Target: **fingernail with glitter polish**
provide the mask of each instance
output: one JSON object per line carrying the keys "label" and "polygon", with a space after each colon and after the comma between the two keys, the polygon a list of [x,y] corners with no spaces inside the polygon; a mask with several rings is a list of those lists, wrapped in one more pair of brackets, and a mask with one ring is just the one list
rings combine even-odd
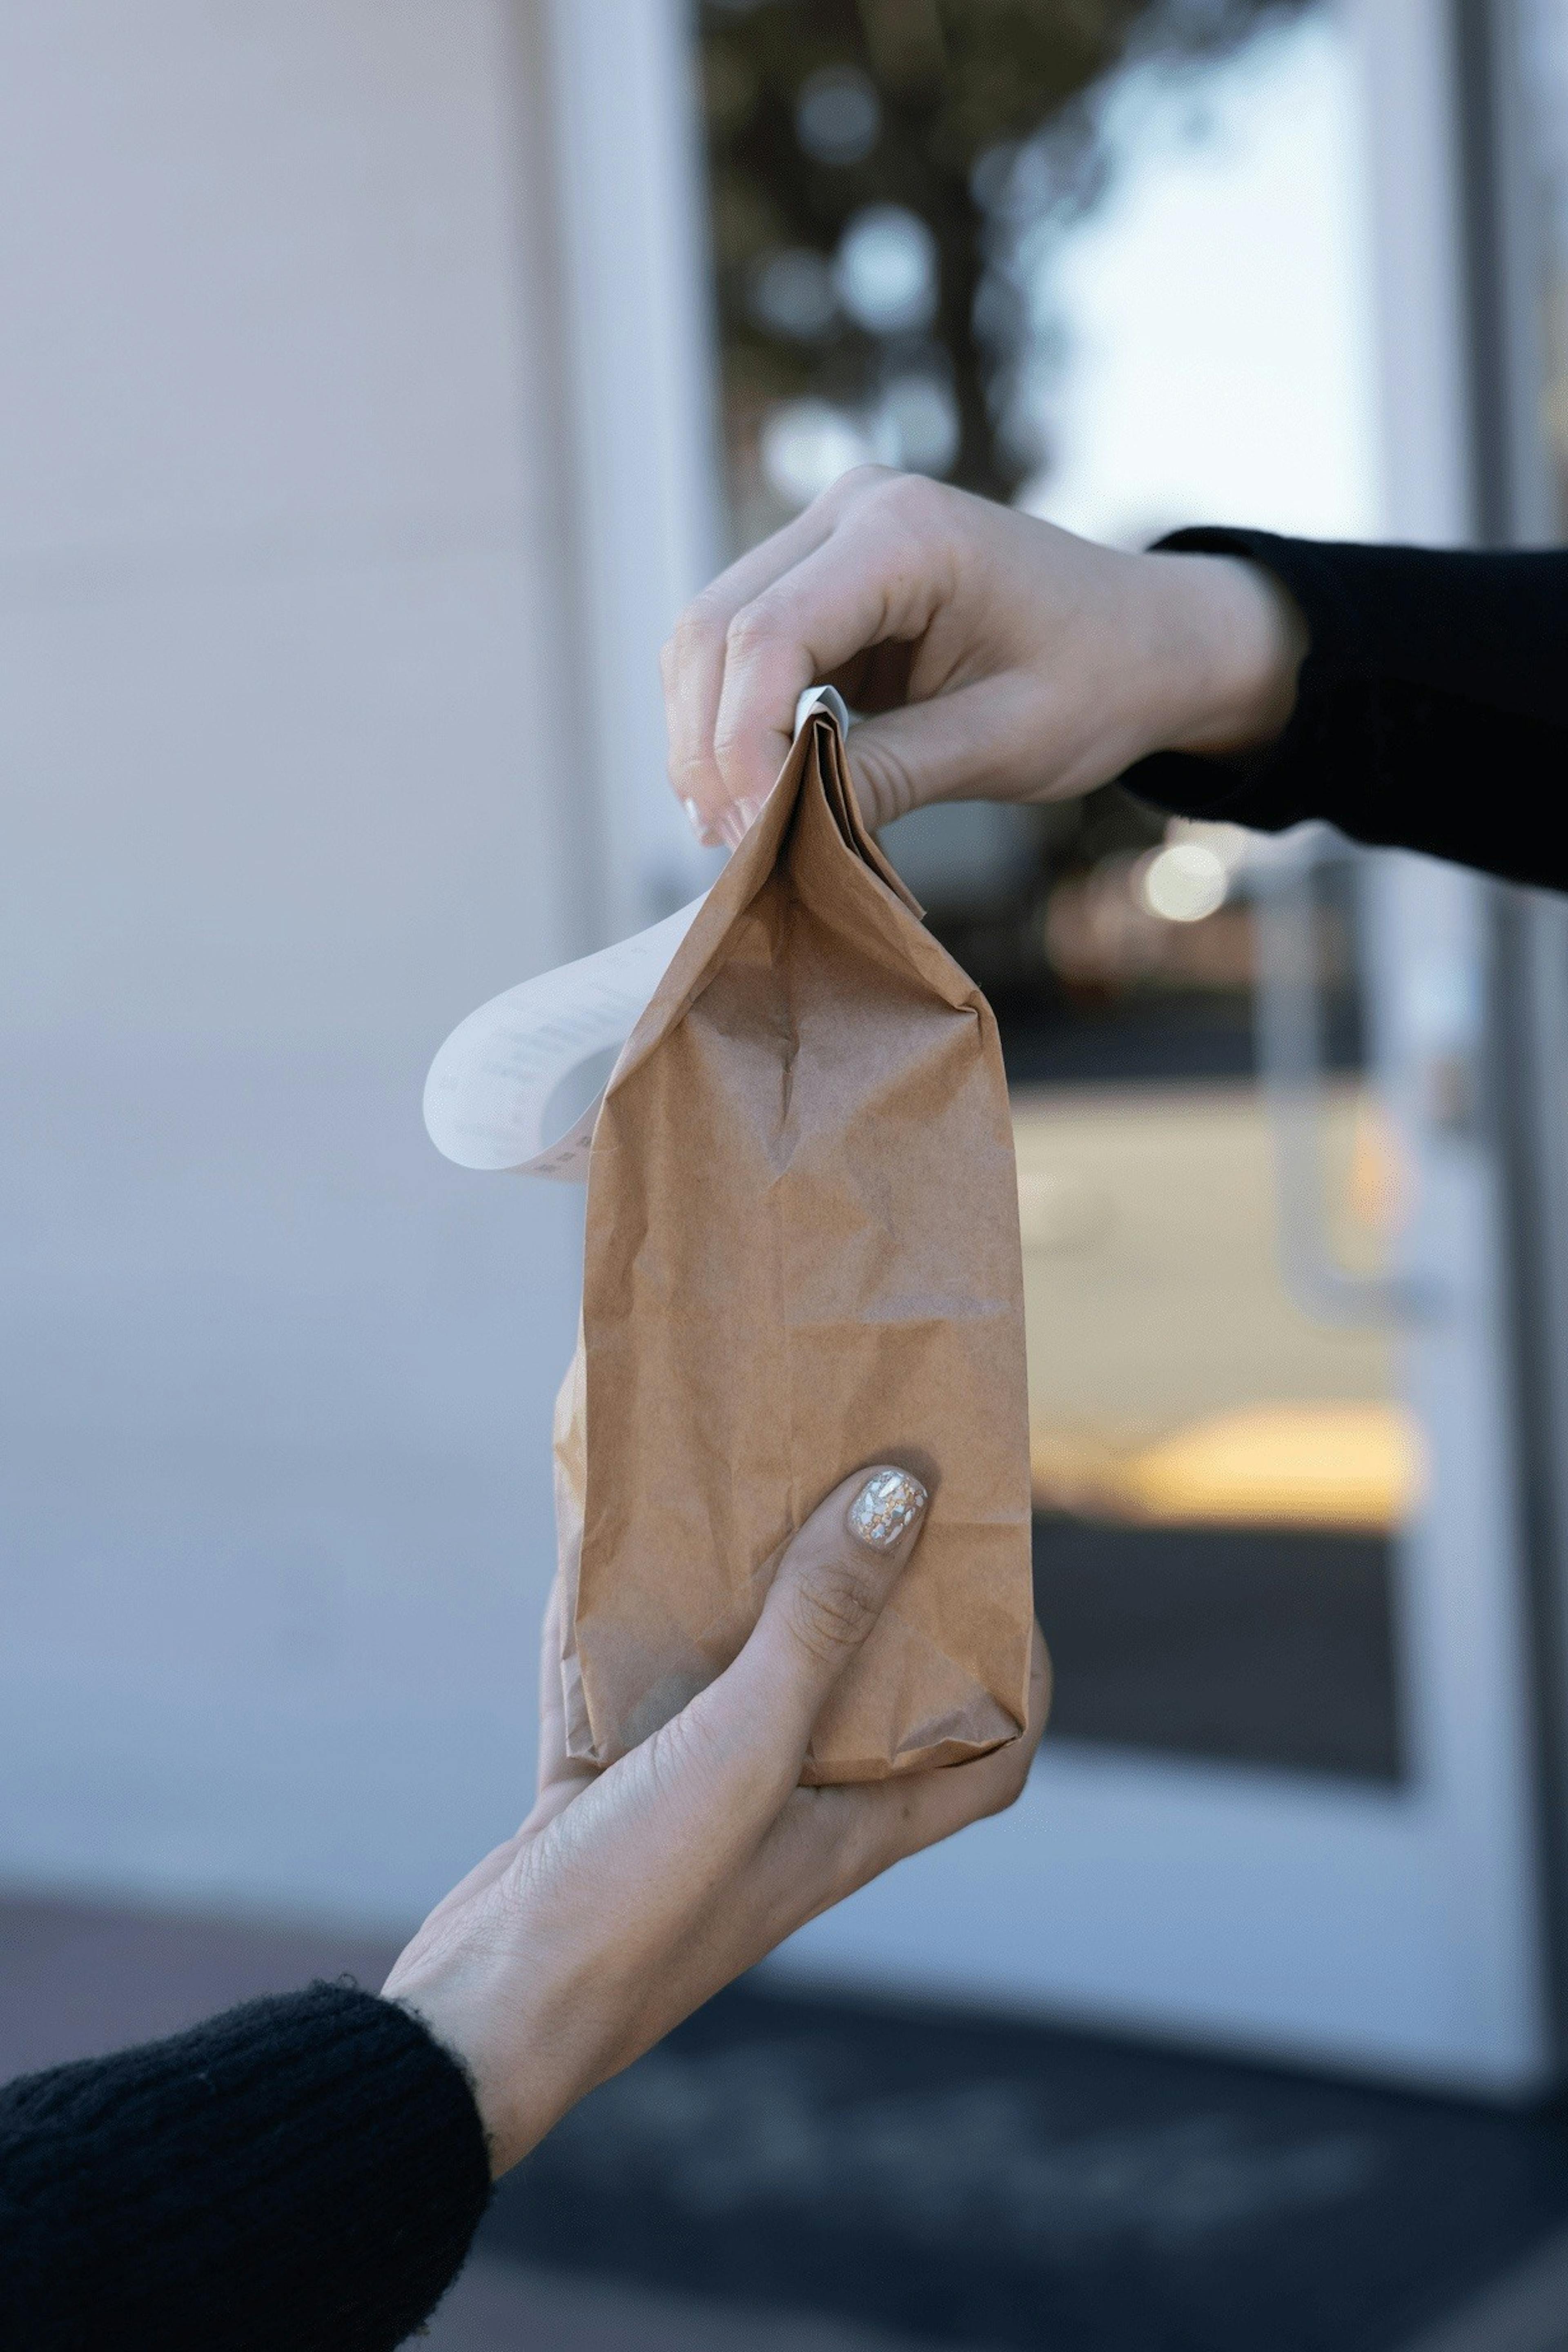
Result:
{"label": "fingernail with glitter polish", "polygon": [[880,1469],[872,1474],[848,1508],[847,1523],[852,1536],[873,1549],[886,1553],[896,1549],[924,1512],[928,1502],[928,1492],[919,1480],[900,1469]]}

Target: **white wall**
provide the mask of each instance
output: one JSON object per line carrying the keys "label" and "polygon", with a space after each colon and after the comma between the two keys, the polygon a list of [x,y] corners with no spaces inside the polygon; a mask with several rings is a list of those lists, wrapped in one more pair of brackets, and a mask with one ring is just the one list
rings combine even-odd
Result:
{"label": "white wall", "polygon": [[531,1766],[533,1629],[551,1566],[547,1411],[575,1318],[577,1195],[461,1174],[436,1158],[418,1118],[423,1069],[447,1027],[485,995],[585,945],[594,926],[587,815],[574,762],[547,185],[532,12],[480,0],[0,0],[0,1052],[6,1109],[0,1191],[0,1877],[388,1920],[408,1918],[524,1808]]}

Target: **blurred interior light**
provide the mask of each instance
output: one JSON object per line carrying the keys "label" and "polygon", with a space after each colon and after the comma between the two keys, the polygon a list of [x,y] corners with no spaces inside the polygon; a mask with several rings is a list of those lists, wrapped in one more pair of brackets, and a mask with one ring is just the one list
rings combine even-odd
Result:
{"label": "blurred interior light", "polygon": [[1166,844],[1188,843],[1205,847],[1218,859],[1228,877],[1239,874],[1259,845],[1259,836],[1240,826],[1221,822],[1175,817],[1170,819],[1165,831]]}
{"label": "blurred interior light", "polygon": [[881,131],[881,106],[876,89],[867,75],[852,66],[827,68],[810,76],[798,93],[795,113],[796,134],[803,150],[815,161],[830,165],[848,166],[865,159],[876,145]]}
{"label": "blurred interior light", "polygon": [[757,323],[776,335],[802,342],[818,340],[831,329],[837,309],[832,272],[824,257],[804,247],[791,247],[766,255],[753,271],[749,287],[749,305]]}
{"label": "blurred interior light", "polygon": [[1173,922],[1197,922],[1216,911],[1226,897],[1229,877],[1225,864],[1210,845],[1192,841],[1177,841],[1158,851],[1142,868],[1139,887],[1142,902],[1151,913]]}
{"label": "blurred interior light", "polygon": [[938,257],[935,238],[926,223],[904,206],[886,205],[866,207],[850,221],[838,247],[835,272],[840,301],[851,317],[869,333],[887,335],[916,331],[930,325],[936,313],[938,296]]}
{"label": "blurred interior light", "polygon": [[885,389],[877,412],[874,433],[877,453],[887,464],[939,478],[950,471],[960,446],[960,417],[954,394],[945,381],[927,373],[913,373],[893,380]]}
{"label": "blurred interior light", "polygon": [[876,452],[855,419],[826,401],[806,397],[775,405],[764,419],[760,437],[760,455],[763,475],[773,494],[791,509],[802,509],[850,468],[871,458]]}

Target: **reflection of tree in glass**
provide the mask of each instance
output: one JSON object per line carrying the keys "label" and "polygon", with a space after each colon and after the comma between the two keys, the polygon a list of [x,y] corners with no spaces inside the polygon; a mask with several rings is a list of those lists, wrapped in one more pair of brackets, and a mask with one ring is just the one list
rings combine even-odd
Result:
{"label": "reflection of tree in glass", "polygon": [[1304,0],[704,0],[700,11],[734,520],[740,540],[752,540],[851,464],[871,456],[1005,497],[1046,457],[1013,378],[1026,342],[1023,289],[1007,265],[1020,214],[1072,215],[1091,202],[1103,172],[1084,94],[1127,55],[1211,58],[1235,48],[1264,21],[1292,13]]}

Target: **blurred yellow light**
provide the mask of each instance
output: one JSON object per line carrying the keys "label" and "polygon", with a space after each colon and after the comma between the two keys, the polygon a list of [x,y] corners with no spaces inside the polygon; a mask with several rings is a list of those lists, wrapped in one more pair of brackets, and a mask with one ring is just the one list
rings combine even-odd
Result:
{"label": "blurred yellow light", "polygon": [[1032,1444],[1037,1506],[1153,1525],[1309,1528],[1342,1532],[1392,1533],[1407,1521],[1420,1503],[1425,1484],[1424,1447],[1418,1424],[1404,1407],[1387,1402],[1328,1401],[1260,1404],[1203,1419],[1138,1452],[1118,1455],[1038,1432]]}

